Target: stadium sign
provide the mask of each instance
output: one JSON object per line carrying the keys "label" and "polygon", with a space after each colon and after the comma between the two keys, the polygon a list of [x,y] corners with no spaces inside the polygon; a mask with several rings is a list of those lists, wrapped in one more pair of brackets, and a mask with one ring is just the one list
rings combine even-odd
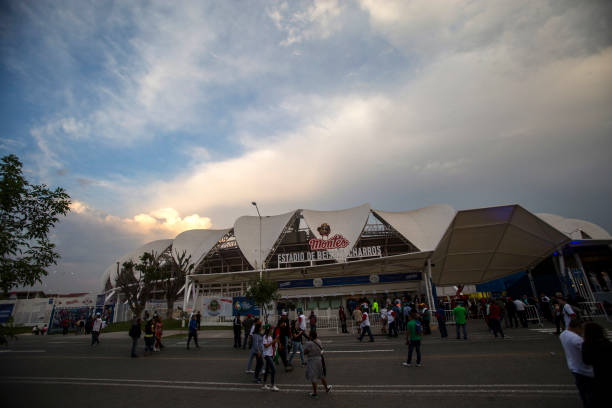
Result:
{"label": "stadium sign", "polygon": [[[334,260],[337,258],[333,256],[333,249],[339,249],[337,248],[330,248],[332,252],[326,250],[306,251],[286,253],[282,253],[277,255],[278,265],[286,264],[321,261],[326,260]],[[381,257],[382,253],[381,246],[371,246],[365,247],[353,248],[347,256],[347,258]],[[324,240],[327,242],[333,240],[333,237],[328,240]]]}

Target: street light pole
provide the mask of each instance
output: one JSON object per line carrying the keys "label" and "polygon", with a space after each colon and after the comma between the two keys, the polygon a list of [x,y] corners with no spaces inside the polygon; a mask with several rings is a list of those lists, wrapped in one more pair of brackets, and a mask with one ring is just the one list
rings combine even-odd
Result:
{"label": "street light pole", "polygon": [[262,280],[262,258],[261,260],[262,254],[261,246],[262,242],[262,218],[256,202],[252,202],[252,204],[256,209],[258,214],[259,220],[259,260],[260,276],[260,280]]}

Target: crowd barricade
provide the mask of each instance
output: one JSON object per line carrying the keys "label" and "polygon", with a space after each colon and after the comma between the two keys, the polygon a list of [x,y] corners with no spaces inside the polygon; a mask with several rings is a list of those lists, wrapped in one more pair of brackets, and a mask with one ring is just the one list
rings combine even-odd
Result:
{"label": "crowd barricade", "polygon": [[533,305],[526,305],[525,307],[526,317],[527,321],[537,323],[539,327],[543,327],[543,324],[537,307]]}
{"label": "crowd barricade", "polygon": [[600,302],[579,302],[578,305],[582,313],[583,317],[591,319],[596,318],[605,318],[609,321],[610,319],[605,309],[604,305]]}
{"label": "crowd barricade", "polygon": [[[317,316],[316,321],[316,326],[317,330],[322,329],[333,329],[338,331],[339,323],[339,318],[334,316]],[[309,331],[311,329],[309,320],[307,317],[307,327]]]}
{"label": "crowd barricade", "polygon": [[232,316],[223,316],[201,316],[200,325],[203,326],[232,326],[234,317]]}
{"label": "crowd barricade", "polygon": [[453,312],[453,310],[448,310],[448,308],[445,312],[446,324],[456,324],[455,320],[455,316]]}

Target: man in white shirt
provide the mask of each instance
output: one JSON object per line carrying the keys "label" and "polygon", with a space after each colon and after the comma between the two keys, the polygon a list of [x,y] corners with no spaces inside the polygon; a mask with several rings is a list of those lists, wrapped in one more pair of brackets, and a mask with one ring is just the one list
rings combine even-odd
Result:
{"label": "man in white shirt", "polygon": [[576,318],[576,314],[572,307],[571,306],[564,298],[560,297],[558,301],[561,306],[561,311],[565,326],[566,330],[570,327],[570,322]]}
{"label": "man in white shirt", "polygon": [[387,313],[388,329],[388,337],[396,336],[397,338],[397,333],[396,320],[395,318],[393,309],[389,309]]}
{"label": "man in white shirt", "polygon": [[523,327],[526,328],[528,327],[526,315],[526,307],[525,303],[520,300],[517,299],[513,301],[516,307],[517,315]]}
{"label": "man in white shirt", "polygon": [[384,307],[380,310],[381,328],[381,333],[386,335],[388,322],[387,319],[387,312],[388,312],[386,307]]}
{"label": "man in white shirt", "polygon": [[101,329],[102,331],[103,322],[100,316],[100,312],[96,313],[96,318],[94,322],[93,321],[92,334],[92,338],[91,347],[95,344],[100,344],[99,340],[99,336]]}
{"label": "man in white shirt", "polygon": [[302,311],[300,309],[299,314],[298,321],[300,329],[306,332],[306,318]]}
{"label": "man in white shirt", "polygon": [[582,348],[583,340],[580,335],[582,331],[582,327],[580,322],[576,320],[571,320],[566,330],[561,333],[560,338],[565,354],[568,366],[575,379],[576,384],[584,407],[591,407],[593,402],[594,380],[594,372],[592,366],[585,364],[582,358]]}
{"label": "man in white shirt", "polygon": [[362,309],[362,314],[360,326],[361,330],[361,336],[359,337],[359,341],[362,341],[363,338],[366,333],[367,332],[370,338],[370,342],[374,342],[374,340],[373,336],[371,332],[370,325],[369,316],[367,312],[368,308],[364,307]]}

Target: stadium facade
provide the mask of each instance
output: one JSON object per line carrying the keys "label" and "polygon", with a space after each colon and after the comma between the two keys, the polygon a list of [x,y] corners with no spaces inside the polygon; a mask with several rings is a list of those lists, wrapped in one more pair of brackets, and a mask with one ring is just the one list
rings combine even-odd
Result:
{"label": "stadium facade", "polygon": [[[171,239],[154,241],[124,255],[106,269],[101,278],[101,285],[109,300],[116,298],[114,283],[120,265],[129,260],[136,262],[143,253],[152,251],[159,255],[174,256],[185,252],[195,265],[194,272],[188,277],[184,292],[184,305],[187,310],[197,307],[200,298],[214,296],[234,297],[243,295],[250,280],[260,276],[277,281],[284,302],[310,309],[334,308],[352,299],[368,296],[394,296],[401,293],[423,294],[431,303],[437,287],[484,283],[525,271],[544,270],[555,276],[558,287],[569,295],[579,295],[590,301],[611,295],[612,236],[601,227],[585,220],[569,219],[551,214],[533,214],[519,205],[512,205],[456,211],[449,205],[434,205],[411,211],[391,212],[372,209],[368,203],[354,208],[334,211],[321,211],[301,209],[273,216],[244,216],[237,219],[232,228],[188,230]],[[537,290],[530,272],[532,290]]]}

